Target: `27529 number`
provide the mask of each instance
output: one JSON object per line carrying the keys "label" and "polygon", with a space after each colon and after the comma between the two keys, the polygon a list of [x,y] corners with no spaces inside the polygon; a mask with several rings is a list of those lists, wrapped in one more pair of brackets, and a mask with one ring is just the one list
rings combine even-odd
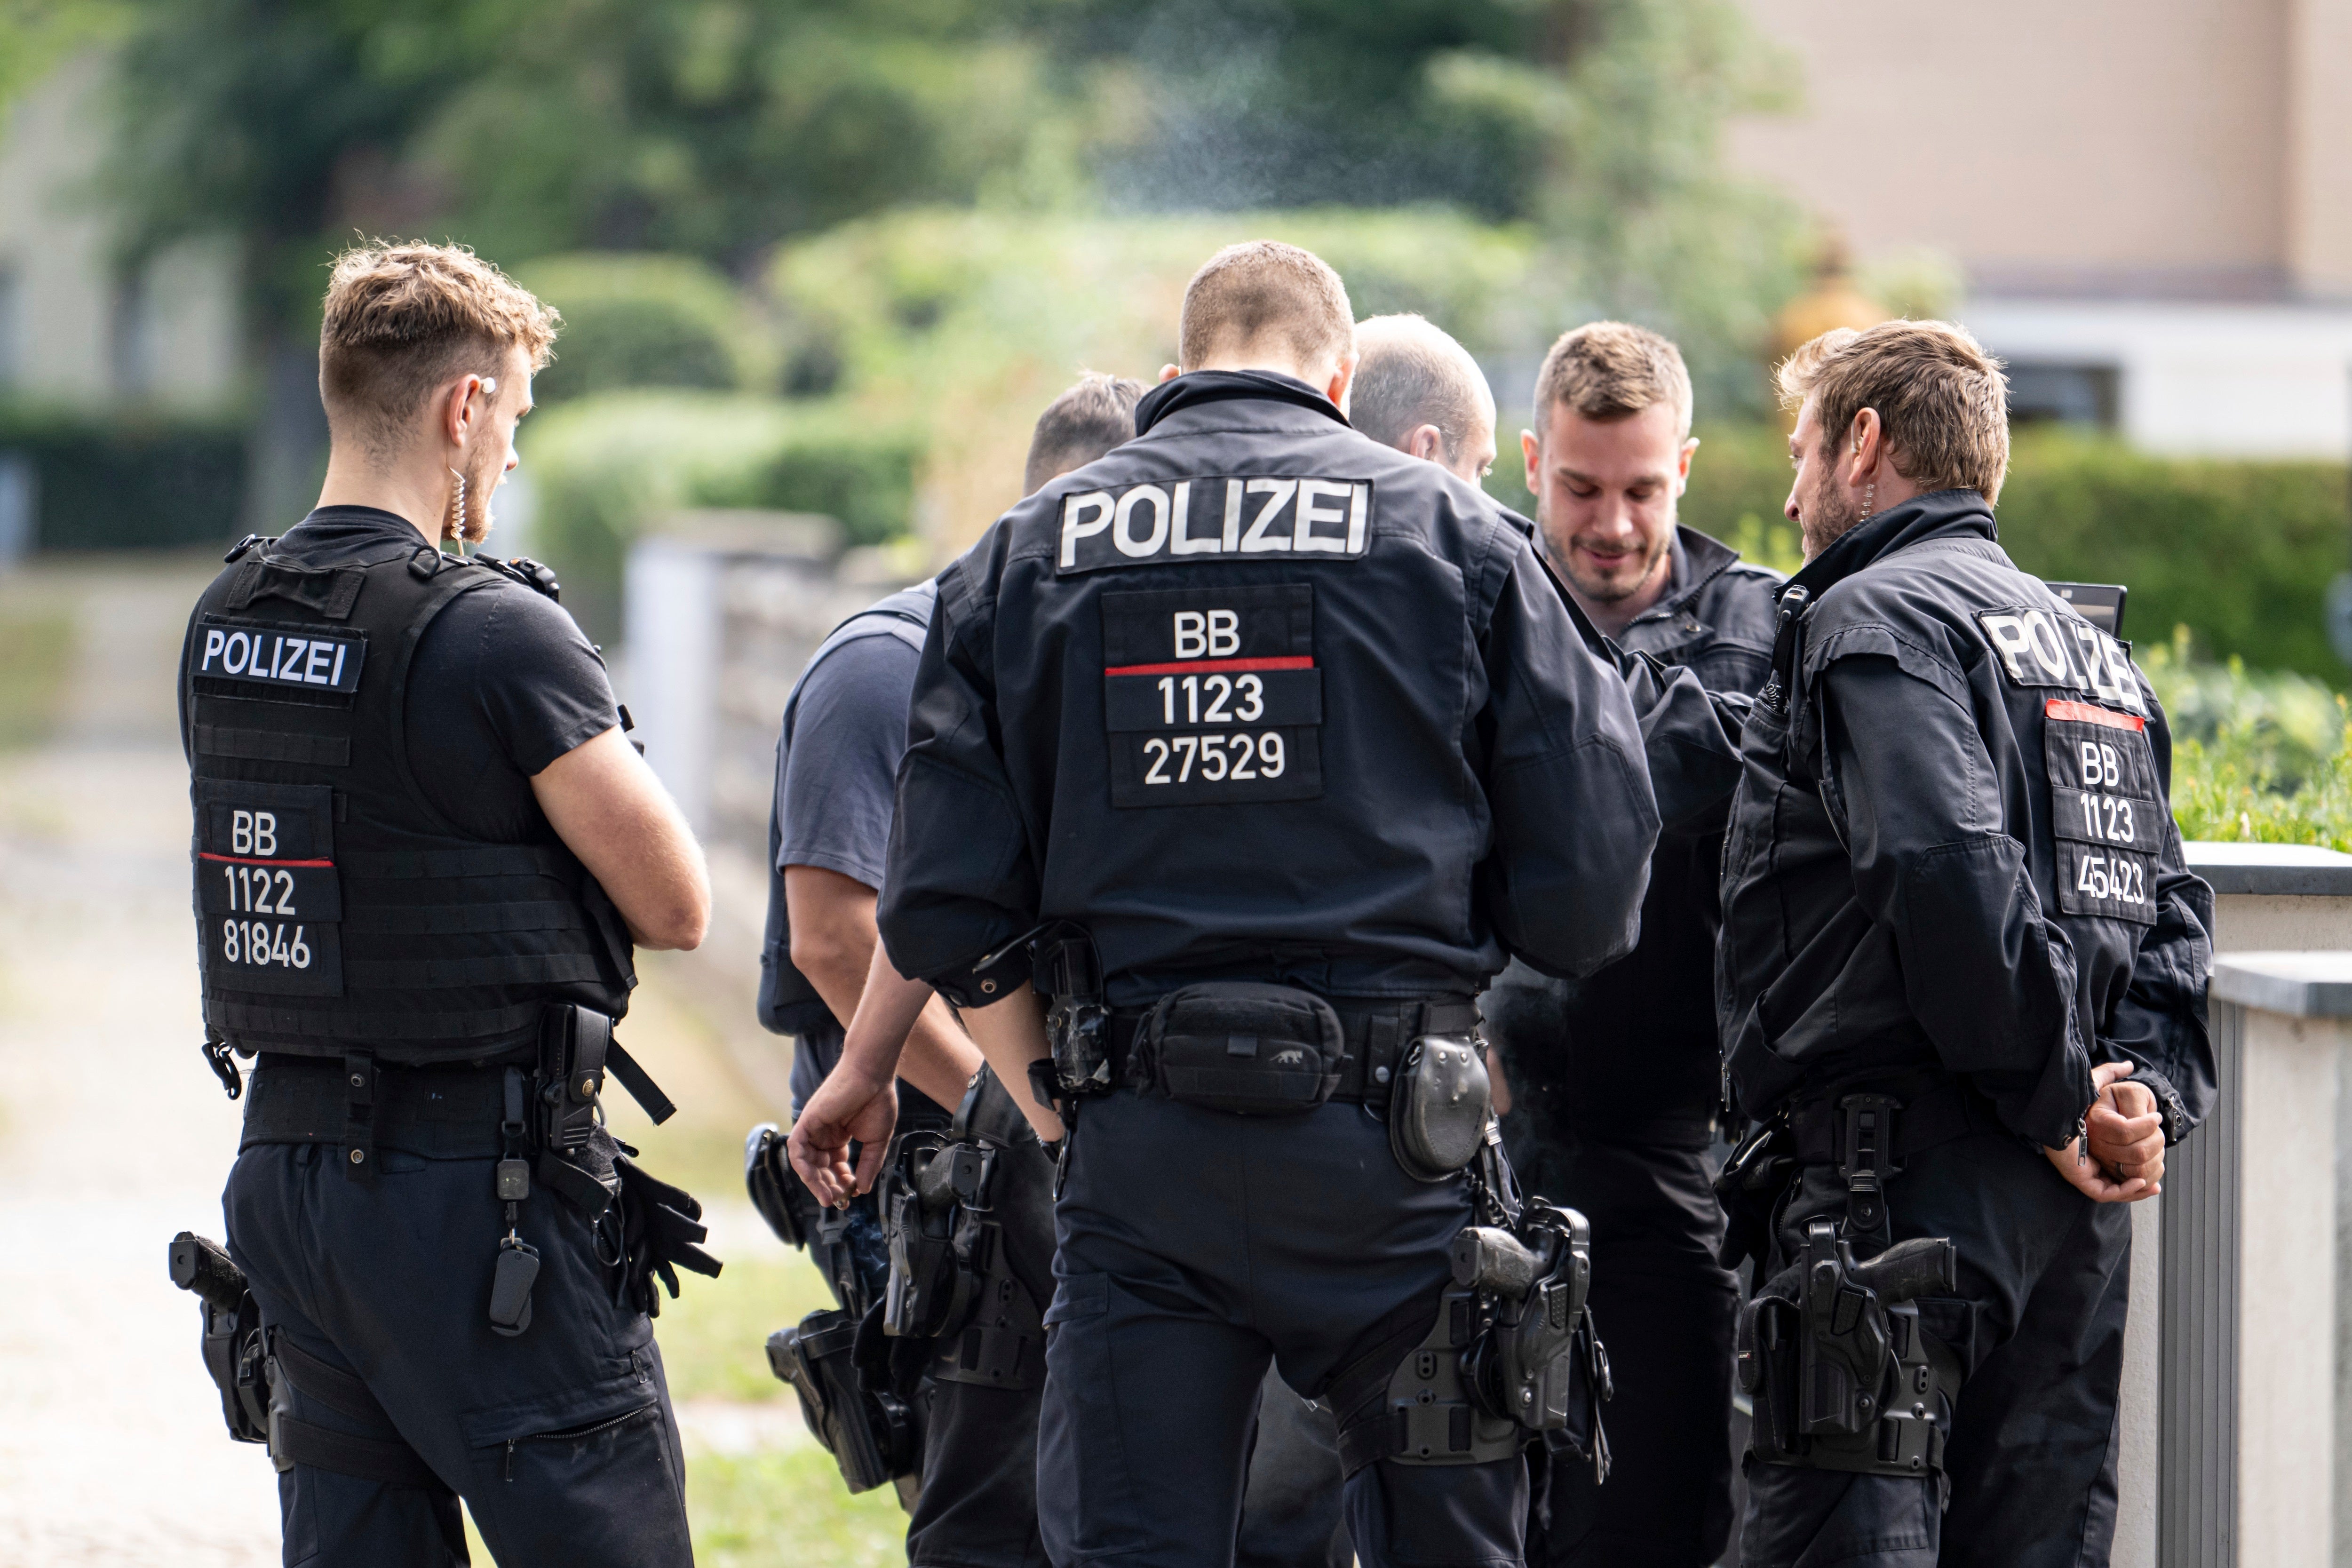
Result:
{"label": "27529 number", "polygon": [[1148,786],[1182,784],[1192,782],[1197,763],[1200,778],[1211,782],[1281,778],[1287,764],[1284,737],[1278,732],[1269,731],[1255,736],[1243,732],[1149,736],[1141,742],[1143,753],[1150,763],[1141,781]]}

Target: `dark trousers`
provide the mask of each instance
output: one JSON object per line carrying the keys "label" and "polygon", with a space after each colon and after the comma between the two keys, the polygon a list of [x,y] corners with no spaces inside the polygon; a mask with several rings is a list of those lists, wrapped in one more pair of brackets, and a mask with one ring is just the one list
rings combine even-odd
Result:
{"label": "dark trousers", "polygon": [[[1038,1457],[1039,1501],[1046,1544],[1058,1568],[1116,1561],[1121,1568],[1222,1568],[1232,1563],[1259,1386],[1270,1362],[1291,1389],[1318,1396],[1371,1330],[1413,1301],[1435,1302],[1449,1276],[1448,1247],[1470,1216],[1465,1181],[1418,1184],[1396,1167],[1384,1128],[1354,1105],[1330,1104],[1296,1118],[1242,1118],[1124,1092],[1087,1105],[1075,1134],[1067,1187],[1056,1212],[1059,1243]],[[1345,1518],[1365,1568],[1517,1568],[1528,1495],[1525,1463],[1517,1458],[1459,1468],[1370,1463],[1345,1482]]]}
{"label": "dark trousers", "polygon": [[1733,1457],[1730,1443],[1733,1341],[1739,1301],[1738,1279],[1715,1261],[1725,1221],[1712,1190],[1711,1157],[1706,1150],[1617,1143],[1557,1126],[1541,1140],[1518,1142],[1513,1155],[1526,1191],[1579,1209],[1592,1226],[1591,1310],[1611,1362],[1616,1396],[1602,1408],[1613,1464],[1606,1485],[1597,1484],[1591,1461],[1535,1448],[1529,1460],[1541,1473],[1529,1531],[1528,1560],[1546,1568],[1607,1564],[1633,1568],[1704,1568],[1721,1558],[1731,1537]]}
{"label": "dark trousers", "polygon": [[[1959,1296],[1948,1303],[1922,1303],[1922,1321],[1946,1336],[1965,1372],[1945,1453],[1949,1508],[1939,1511],[1934,1479],[1848,1474],[1760,1463],[1748,1465],[1749,1501],[1742,1536],[1742,1568],[1809,1568],[1833,1563],[1906,1568],[2094,1568],[2107,1562],[2115,1524],[2116,1414],[2128,1289],[2130,1222],[2126,1205],[2094,1204],[2069,1187],[2039,1152],[2000,1134],[1977,1134],[1913,1155],[1886,1189],[1894,1239],[1948,1236],[1958,1248]],[[1800,1247],[1807,1219],[1843,1215],[1846,1193],[1832,1170],[1808,1167],[1782,1208],[1771,1272]]]}
{"label": "dark trousers", "polygon": [[[298,1464],[278,1479],[288,1568],[434,1568],[467,1561],[457,1503],[462,1495],[499,1568],[663,1568],[690,1564],[680,1445],[650,1323],[641,1311],[614,1304],[611,1270],[596,1260],[589,1227],[563,1200],[543,1190],[520,1206],[520,1236],[541,1253],[530,1328],[515,1339],[493,1334],[486,1315],[502,1219],[489,1159],[429,1161],[397,1150],[378,1150],[379,1180],[367,1186],[345,1179],[337,1146],[277,1143],[240,1153],[224,1195],[230,1253],[249,1278],[264,1323],[317,1359],[357,1375],[439,1481],[429,1488],[390,1487]],[[390,1436],[298,1392],[293,1414],[300,1420],[362,1436]]]}

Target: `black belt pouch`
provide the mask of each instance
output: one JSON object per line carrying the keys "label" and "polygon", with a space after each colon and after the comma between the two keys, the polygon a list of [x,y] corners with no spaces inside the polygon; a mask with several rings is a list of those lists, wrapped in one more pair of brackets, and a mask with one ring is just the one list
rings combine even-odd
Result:
{"label": "black belt pouch", "polygon": [[1141,1086],[1184,1103],[1238,1115],[1268,1116],[1301,1113],[1326,1103],[1339,1086],[1346,1052],[1343,1031],[1335,1010],[1321,997],[1296,988],[1250,982],[1208,982],[1181,988],[1160,998],[1146,1016],[1139,1034],[1142,1059],[1137,1066]]}

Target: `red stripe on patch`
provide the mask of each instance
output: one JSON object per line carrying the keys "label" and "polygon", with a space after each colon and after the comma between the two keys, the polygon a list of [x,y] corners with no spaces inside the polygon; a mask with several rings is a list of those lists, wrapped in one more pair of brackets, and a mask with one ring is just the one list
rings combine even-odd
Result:
{"label": "red stripe on patch", "polygon": [[1106,668],[1106,677],[1170,675],[1223,672],[1234,673],[1314,668],[1312,656],[1284,656],[1255,658],[1220,658]]}
{"label": "red stripe on patch", "polygon": [[205,860],[226,863],[270,867],[331,868],[334,863],[329,859],[275,859],[227,856],[208,852],[199,852],[198,858]]}
{"label": "red stripe on patch", "polygon": [[2142,732],[2146,727],[2144,719],[2093,705],[2052,698],[2045,703],[2045,717],[2052,719],[2087,722],[2106,727]]}

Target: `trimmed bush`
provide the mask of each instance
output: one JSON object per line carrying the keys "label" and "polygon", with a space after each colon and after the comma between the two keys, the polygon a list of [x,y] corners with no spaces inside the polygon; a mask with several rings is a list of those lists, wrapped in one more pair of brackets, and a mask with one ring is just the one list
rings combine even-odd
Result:
{"label": "trimmed bush", "polygon": [[[2200,652],[2255,668],[2297,671],[2339,686],[2352,676],[2329,647],[2323,614],[2326,585],[2347,564],[2347,474],[2334,465],[2161,458],[2134,452],[2118,442],[2053,429],[2019,431],[1998,511],[2002,542],[2021,567],[2049,579],[2126,584],[2130,590],[2126,626],[2142,645],[2168,640],[2175,625],[2191,627]],[[1769,426],[1706,428],[1682,510],[1683,521],[1737,543],[1787,526],[1780,514],[1792,475],[1781,430]]]}
{"label": "trimmed bush", "polygon": [[761,508],[824,513],[839,521],[849,543],[880,543],[908,530],[920,435],[836,402],[802,402],[680,391],[633,391],[584,398],[532,417],[518,442],[537,487],[536,546],[564,581],[567,603],[599,637],[618,632],[617,601],[627,549],[662,513],[695,507]]}
{"label": "trimmed bush", "polygon": [[228,422],[132,414],[107,416],[18,405],[0,406],[0,453],[16,453],[30,462],[37,483],[33,545],[44,551],[170,548],[227,543],[236,537],[246,460],[245,434]]}
{"label": "trimmed bush", "polygon": [[765,374],[762,338],[730,280],[698,259],[679,256],[582,254],[546,258],[517,268],[517,279],[561,311],[563,321],[553,363],[534,381],[534,399],[544,405],[631,387],[666,386],[722,390],[757,384]]}

